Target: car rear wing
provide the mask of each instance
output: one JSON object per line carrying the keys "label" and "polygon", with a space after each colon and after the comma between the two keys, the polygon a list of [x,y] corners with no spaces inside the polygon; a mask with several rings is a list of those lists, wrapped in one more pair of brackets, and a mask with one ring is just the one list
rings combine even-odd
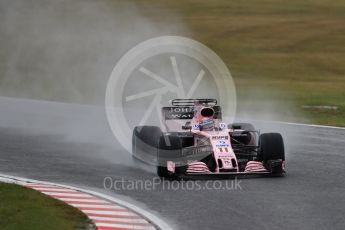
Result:
{"label": "car rear wing", "polygon": [[[164,120],[191,120],[194,116],[194,107],[192,106],[173,106],[171,107],[164,107],[162,108],[162,112]],[[215,112],[214,117],[214,119],[222,119],[222,115],[221,108],[220,106],[212,106]]]}
{"label": "car rear wing", "polygon": [[215,99],[175,99],[171,101],[172,106],[183,107],[192,107],[196,105],[210,106],[214,106],[217,105],[217,100]]}

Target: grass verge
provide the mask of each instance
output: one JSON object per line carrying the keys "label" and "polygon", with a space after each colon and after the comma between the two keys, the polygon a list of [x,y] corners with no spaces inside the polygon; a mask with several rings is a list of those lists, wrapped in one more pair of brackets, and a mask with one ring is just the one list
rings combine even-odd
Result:
{"label": "grass verge", "polygon": [[63,202],[49,197],[34,190],[17,185],[4,183],[0,183],[0,230],[59,230],[74,230],[81,227],[86,227],[90,222],[86,216],[78,210],[68,205]]}
{"label": "grass verge", "polygon": [[[161,12],[170,12],[179,16],[192,32],[193,38],[205,44],[211,48],[223,59],[230,69],[235,80],[238,93],[239,112],[259,113],[267,111],[275,114],[278,120],[282,120],[314,123],[319,124],[345,126],[345,2],[341,0],[330,1],[320,0],[309,0],[305,1],[295,0],[286,1],[282,0],[254,0],[250,1],[206,0],[182,0],[174,1],[144,0],[140,2],[142,11],[146,12],[146,16],[157,22],[161,16]],[[336,106],[338,110],[316,109],[302,109],[306,106]]]}

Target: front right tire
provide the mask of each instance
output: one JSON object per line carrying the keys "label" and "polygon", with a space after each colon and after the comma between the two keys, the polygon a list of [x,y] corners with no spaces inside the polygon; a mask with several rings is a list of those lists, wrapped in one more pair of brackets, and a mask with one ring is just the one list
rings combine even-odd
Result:
{"label": "front right tire", "polygon": [[274,176],[283,176],[285,172],[285,154],[283,138],[282,138],[281,134],[277,133],[268,133],[260,135],[259,141],[258,160],[262,162],[267,170]]}
{"label": "front right tire", "polygon": [[276,160],[280,159],[285,162],[285,155],[284,142],[282,137],[281,134],[277,133],[264,133],[266,134],[261,134],[259,138],[259,143],[258,160],[261,161],[266,162],[270,160]]}

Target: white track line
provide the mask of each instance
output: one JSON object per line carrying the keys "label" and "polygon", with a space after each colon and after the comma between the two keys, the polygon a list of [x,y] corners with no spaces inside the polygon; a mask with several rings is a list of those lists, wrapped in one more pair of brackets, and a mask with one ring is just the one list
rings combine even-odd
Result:
{"label": "white track line", "polygon": [[99,203],[108,204],[113,204],[107,201],[96,199],[86,199],[70,198],[57,198],[57,199],[71,203],[76,202],[82,202],[86,204],[89,203],[97,203],[95,202]]}
{"label": "white track line", "polygon": [[[345,130],[345,127],[338,127],[334,126],[320,125],[311,124],[299,123],[290,122],[278,121],[270,121],[264,120],[246,119],[248,120],[246,121],[253,122],[258,122],[269,123],[273,123],[285,125],[301,126],[312,127],[318,128],[333,129]],[[224,120],[231,120],[231,117],[224,117],[223,121]],[[236,122],[245,122],[246,120],[244,119],[240,119],[240,120]]]}
{"label": "white track line", "polygon": [[33,184],[27,187],[38,189],[53,189],[58,188],[57,186],[49,185],[45,185]]}
{"label": "white track line", "polygon": [[96,226],[99,227],[108,227],[122,229],[128,229],[135,230],[133,229],[147,230],[151,229],[155,230],[154,229],[153,227],[145,226],[133,225],[117,224],[101,223],[97,223]]}
{"label": "white track line", "polygon": [[95,204],[79,204],[81,203],[76,204],[72,202],[71,204],[69,201],[69,204],[75,207],[86,208],[94,208],[111,209],[121,209],[126,210],[126,209],[120,206],[113,205],[109,205]]}
{"label": "white track line", "polygon": [[77,191],[68,189],[58,188],[41,188],[29,187],[31,188],[41,192],[72,192],[77,193]]}
{"label": "white track line", "polygon": [[286,125],[303,126],[319,128],[332,129],[334,129],[345,130],[345,127],[338,127],[334,126],[320,125],[309,124],[297,123],[286,122],[276,121],[263,121],[261,122],[266,122],[282,124]]}
{"label": "white track line", "polygon": [[[95,216],[89,215],[88,217],[93,220],[110,221],[115,221],[124,222],[128,221],[128,218],[115,218],[105,217]],[[146,220],[142,219],[137,219],[131,218],[131,222],[136,223],[149,223]]]}
{"label": "white track line", "polygon": [[99,214],[110,215],[127,216],[129,217],[134,216],[138,216],[134,213],[129,211],[124,210],[122,211],[107,211],[101,210],[85,209],[81,209],[82,211],[83,212],[87,214]]}
{"label": "white track line", "polygon": [[54,196],[64,196],[75,197],[79,197],[92,198],[92,196],[91,195],[79,193],[79,194],[70,193],[66,193],[52,192],[41,192],[47,195]]}

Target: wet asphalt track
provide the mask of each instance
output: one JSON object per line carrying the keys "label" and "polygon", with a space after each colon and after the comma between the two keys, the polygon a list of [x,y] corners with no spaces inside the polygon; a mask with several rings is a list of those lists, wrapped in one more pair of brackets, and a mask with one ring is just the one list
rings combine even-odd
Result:
{"label": "wet asphalt track", "polygon": [[[287,175],[283,178],[244,179],[240,181],[241,189],[234,190],[212,189],[201,190],[173,189],[163,189],[162,185],[158,185],[152,190],[129,190],[107,191],[103,189],[103,181],[106,175],[118,180],[124,179],[128,183],[138,180],[151,180],[156,174],[149,168],[139,168],[113,138],[108,126],[102,109],[90,106],[71,105],[0,98],[0,173],[73,185],[91,189],[119,197],[145,208],[162,217],[176,229],[314,229],[345,229],[345,130],[286,125],[257,124],[262,131],[281,131],[286,141],[287,161]],[[231,185],[230,181],[222,181],[221,185]],[[205,182],[198,182],[201,187],[206,186]]]}

